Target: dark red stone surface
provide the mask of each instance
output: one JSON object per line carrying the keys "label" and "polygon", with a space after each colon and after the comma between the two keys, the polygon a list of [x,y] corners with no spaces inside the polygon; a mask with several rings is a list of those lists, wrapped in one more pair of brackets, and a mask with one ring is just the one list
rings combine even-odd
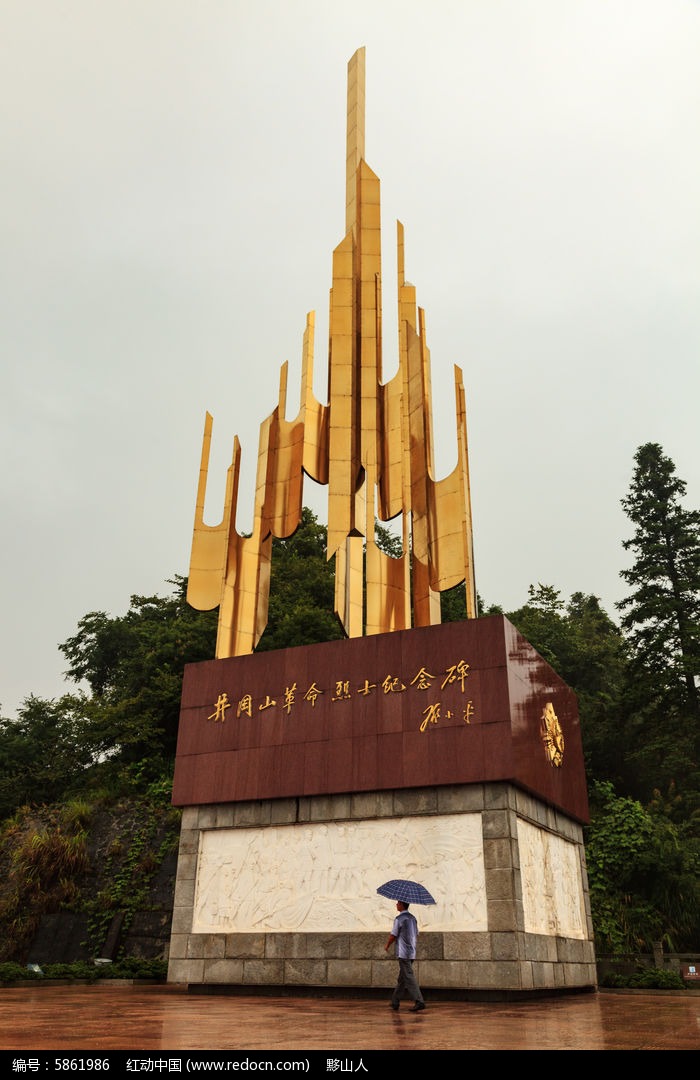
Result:
{"label": "dark red stone surface", "polygon": [[[482,619],[189,665],[184,677],[173,799],[178,806],[492,781],[511,781],[582,822],[588,822],[588,806],[576,696],[502,615]],[[542,713],[551,701],[566,739],[562,766],[551,765],[542,738]],[[221,720],[215,718],[217,701],[224,692],[230,704]],[[450,669],[468,664],[466,678],[449,682]],[[421,689],[421,670],[432,676]],[[293,703],[284,697],[293,688]],[[244,705],[250,695],[250,715]]]}

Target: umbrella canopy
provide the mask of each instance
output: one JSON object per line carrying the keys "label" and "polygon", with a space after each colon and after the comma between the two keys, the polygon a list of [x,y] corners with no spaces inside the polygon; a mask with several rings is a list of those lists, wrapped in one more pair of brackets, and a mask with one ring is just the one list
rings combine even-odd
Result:
{"label": "umbrella canopy", "polygon": [[377,893],[389,899],[400,901],[407,904],[431,905],[437,903],[425,887],[418,882],[402,879],[394,879],[385,883],[377,889]]}

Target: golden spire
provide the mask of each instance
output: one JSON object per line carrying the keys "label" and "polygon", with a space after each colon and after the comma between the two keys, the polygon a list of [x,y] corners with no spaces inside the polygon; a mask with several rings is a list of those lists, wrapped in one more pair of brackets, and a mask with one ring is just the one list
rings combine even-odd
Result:
{"label": "golden spire", "polygon": [[[235,531],[240,450],[237,438],[228,475],[224,513],[218,527],[203,523],[212,418],[206,417],[187,600],[198,609],[220,607],[217,658],[252,652],[266,626],[272,537],[289,537],[301,522],[303,471],[328,488],[328,558],[335,556],[336,611],[349,637],[409,628],[410,624],[425,626],[440,622],[439,593],[465,582],[467,615],[476,615],[465,403],[461,369],[454,368],[458,457],[454,470],[442,480],[434,479],[430,363],[423,311],[417,307],[415,288],[404,279],[404,227],[397,225],[399,368],[391,380],[382,384],[381,355],[382,340],[380,182],[364,159],[365,48],[355,52],[348,65],[346,193],[346,235],[334,251],[330,297],[328,405],[320,404],[313,395],[314,315],[308,314],[303,346],[300,412],[294,421],[285,421],[287,365],[282,366],[278,406],[261,425],[253,532],[248,538]],[[384,522],[401,515],[404,554],[395,560],[377,548],[374,535],[375,512]]]}

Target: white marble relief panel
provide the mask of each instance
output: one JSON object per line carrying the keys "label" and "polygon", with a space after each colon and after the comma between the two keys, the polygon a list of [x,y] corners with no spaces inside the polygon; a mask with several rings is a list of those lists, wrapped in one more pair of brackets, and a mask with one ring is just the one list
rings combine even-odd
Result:
{"label": "white marble relief panel", "polygon": [[242,829],[203,830],[200,839],[192,932],[339,932],[384,931],[395,914],[395,904],[377,895],[376,888],[391,878],[408,878],[422,882],[437,901],[435,906],[413,906],[421,930],[486,931],[487,919],[481,819],[479,814]]}
{"label": "white marble relief panel", "polygon": [[518,834],[525,932],[585,939],[587,935],[581,866],[578,846],[518,818]]}

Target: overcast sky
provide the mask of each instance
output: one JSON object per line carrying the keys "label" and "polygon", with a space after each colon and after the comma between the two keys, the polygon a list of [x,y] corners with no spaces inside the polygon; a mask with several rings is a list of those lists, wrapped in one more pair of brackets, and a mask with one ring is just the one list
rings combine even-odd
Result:
{"label": "overcast sky", "polygon": [[[596,594],[610,613],[625,591],[618,573],[629,561],[620,544],[631,532],[620,507],[640,443],[660,442],[688,484],[688,506],[700,507],[698,408],[700,397],[700,3],[688,0],[267,0],[0,0],[0,334],[3,533],[0,704],[9,717],[28,693],[53,698],[68,689],[59,647],[89,610],[124,614],[131,594],[168,593],[167,577],[187,572],[204,412],[213,412],[216,465],[207,506],[210,523],[219,520],[225,469],[234,433],[244,446],[239,530],[250,525],[259,424],[276,405],[279,365],[290,360],[289,416],[297,413],[301,344],[306,311],[317,310],[317,395],[325,402],[327,314],[332,250],[343,237],[346,65],[355,48],[367,46],[366,158],[382,181],[386,377],[396,367],[394,220],[406,225],[406,271],[427,314],[440,477],[455,464],[453,363],[464,368],[469,427],[477,586],[485,600],[511,609],[525,603],[531,582]],[[306,500],[325,518],[324,501],[311,492]]]}

